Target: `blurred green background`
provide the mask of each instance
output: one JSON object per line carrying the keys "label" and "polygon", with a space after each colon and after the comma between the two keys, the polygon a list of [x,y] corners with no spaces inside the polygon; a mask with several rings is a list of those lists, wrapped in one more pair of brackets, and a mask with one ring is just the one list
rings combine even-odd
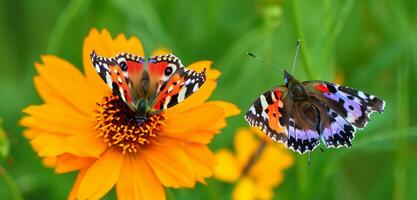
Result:
{"label": "blurred green background", "polygon": [[[283,83],[283,73],[246,56],[245,52],[249,50],[280,67],[290,69],[295,49],[295,43],[298,37],[302,39],[302,48],[294,75],[300,80],[315,79],[334,81],[337,75],[344,77],[344,85],[360,89],[380,97],[387,102],[385,113],[372,115],[372,121],[365,130],[358,131],[352,149],[331,149],[324,152],[316,151],[312,154],[312,166],[307,166],[307,157],[293,153],[297,163],[286,171],[285,182],[276,189],[275,199],[417,199],[417,121],[415,117],[417,110],[416,80],[417,70],[417,2],[413,0],[372,0],[366,1],[344,0],[302,0],[298,1],[248,0],[153,1],[149,0],[85,0],[57,1],[1,0],[0,7],[0,113],[10,146],[9,156],[1,158],[0,165],[9,173],[8,177],[0,169],[0,199],[11,199],[12,195],[5,182],[13,179],[25,199],[65,199],[75,178],[75,173],[57,175],[50,169],[45,168],[21,133],[23,129],[16,124],[23,114],[21,110],[28,105],[42,103],[33,86],[34,62],[39,62],[41,54],[54,54],[80,67],[83,40],[91,28],[108,28],[113,36],[119,33],[140,37],[148,54],[160,46],[169,48],[186,63],[204,59],[215,60],[214,66],[223,73],[212,99],[222,99],[236,103],[242,110],[242,114],[229,120],[230,124],[210,145],[214,149],[232,146],[235,129],[247,125],[242,117],[253,100],[266,90]],[[229,199],[234,186],[210,179],[207,186],[199,185],[194,189],[169,190],[167,199]],[[113,190],[104,199],[114,199],[116,194]]]}

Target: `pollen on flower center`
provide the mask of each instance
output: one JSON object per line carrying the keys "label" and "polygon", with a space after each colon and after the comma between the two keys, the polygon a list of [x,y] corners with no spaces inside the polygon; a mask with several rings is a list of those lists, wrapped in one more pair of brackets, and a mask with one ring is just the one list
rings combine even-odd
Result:
{"label": "pollen on flower center", "polygon": [[109,147],[117,147],[121,149],[123,153],[137,153],[141,146],[146,145],[152,142],[158,134],[159,131],[164,124],[163,121],[165,119],[162,113],[149,116],[144,122],[139,124],[136,119],[136,115],[125,103],[120,100],[118,96],[112,95],[106,95],[101,101],[97,103],[98,107],[98,110],[96,118],[96,124],[95,128],[100,132],[97,136],[103,138]]}

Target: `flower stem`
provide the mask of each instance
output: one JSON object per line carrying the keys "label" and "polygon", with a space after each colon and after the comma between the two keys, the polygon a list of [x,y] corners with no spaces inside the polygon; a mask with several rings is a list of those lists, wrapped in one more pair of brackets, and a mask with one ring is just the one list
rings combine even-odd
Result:
{"label": "flower stem", "polygon": [[8,173],[4,167],[0,165],[0,175],[4,180],[6,184],[9,188],[10,194],[11,192],[12,198],[14,200],[23,200],[21,193],[17,186],[17,185],[13,179]]}

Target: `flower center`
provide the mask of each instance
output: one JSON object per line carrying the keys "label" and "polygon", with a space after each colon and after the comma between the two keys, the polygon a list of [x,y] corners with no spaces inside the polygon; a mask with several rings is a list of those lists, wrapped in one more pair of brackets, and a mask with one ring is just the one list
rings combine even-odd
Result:
{"label": "flower center", "polygon": [[100,132],[97,136],[103,138],[109,147],[116,147],[121,149],[123,153],[137,153],[140,147],[150,143],[154,140],[162,126],[164,125],[163,121],[165,118],[162,113],[151,115],[142,120],[142,118],[138,119],[136,113],[129,108],[124,102],[120,100],[118,96],[112,95],[106,95],[98,104],[98,109],[96,119],[96,124],[95,128]]}

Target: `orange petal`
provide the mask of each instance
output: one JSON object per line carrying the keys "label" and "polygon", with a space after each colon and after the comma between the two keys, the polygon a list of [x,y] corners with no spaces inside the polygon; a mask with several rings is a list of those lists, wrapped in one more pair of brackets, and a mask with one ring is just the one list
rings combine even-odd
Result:
{"label": "orange petal", "polygon": [[55,96],[56,94],[56,93],[41,77],[37,76],[35,76],[34,79],[34,84],[37,91],[39,95],[43,100],[43,101],[48,103],[56,101],[58,98],[59,100],[59,96]]}
{"label": "orange petal", "polygon": [[93,134],[79,134],[68,137],[67,140],[73,147],[78,149],[88,154],[89,156],[94,157],[99,157],[108,147],[104,141],[100,138]]}
{"label": "orange petal", "polygon": [[72,154],[66,153],[63,154],[57,157],[56,164],[55,172],[58,173],[64,173],[79,170],[87,167],[96,160],[95,158],[87,157],[79,157]]}
{"label": "orange petal", "polygon": [[[180,140],[190,142],[195,142],[203,144],[208,144],[213,138],[216,133],[212,131],[208,130],[195,130],[197,131],[175,132],[172,133],[168,132],[161,132],[161,135]],[[158,140],[160,139],[159,137]]]}
{"label": "orange petal", "polygon": [[233,104],[229,103],[225,101],[209,101],[211,102],[207,102],[207,104],[212,104],[217,106],[223,109],[224,110],[224,114],[222,118],[221,118],[215,123],[214,123],[207,128],[207,129],[212,131],[218,133],[220,129],[226,127],[227,125],[225,118],[236,115],[240,113],[240,110]]}
{"label": "orange petal", "polygon": [[88,156],[87,154],[69,145],[65,138],[60,136],[55,135],[51,134],[43,133],[35,137],[31,142],[33,148],[37,151],[39,156],[53,157],[65,153],[70,153],[79,156]]}
{"label": "orange petal", "polygon": [[36,130],[31,129],[27,129],[23,131],[23,135],[28,139],[31,140],[40,134],[41,134],[41,132]]}
{"label": "orange petal", "polygon": [[126,39],[125,35],[119,34],[114,41],[109,33],[105,28],[100,32],[96,29],[92,29],[84,41],[82,57],[83,57],[83,65],[86,76],[91,84],[100,91],[105,91],[109,89],[104,82],[99,76],[92,65],[90,55],[94,49],[98,55],[106,57],[114,57],[117,53],[126,52],[131,53],[140,56],[144,56],[144,51],[141,42],[137,38],[133,37]]}
{"label": "orange petal", "polygon": [[238,182],[233,191],[232,195],[232,199],[237,200],[253,200],[257,199],[256,190],[256,186],[254,182],[249,178],[248,177],[244,177],[240,182]]}
{"label": "orange petal", "polygon": [[214,175],[217,179],[231,183],[236,181],[240,176],[242,170],[242,166],[238,163],[235,157],[229,150],[223,149],[215,153],[215,158],[216,156],[217,163],[214,169]]}
{"label": "orange petal", "polygon": [[200,182],[204,183],[204,178],[212,176],[213,172],[213,169],[216,164],[216,158],[207,146],[201,144],[191,143],[185,143],[182,147],[187,154],[193,166],[195,175],[197,180]]}
{"label": "orange petal", "polygon": [[55,157],[44,157],[42,160],[42,164],[45,166],[50,167],[55,167],[57,158]]}
{"label": "orange petal", "polygon": [[31,130],[34,130],[40,132],[45,132],[51,134],[55,134],[61,136],[66,136],[75,134],[79,134],[79,131],[74,130],[56,126],[56,125],[45,123],[44,123],[40,120],[34,117],[30,116],[20,119],[19,123],[22,127],[23,126],[31,128]]}
{"label": "orange petal", "polygon": [[214,81],[206,81],[200,89],[180,103],[166,110],[166,113],[176,115],[176,113],[182,112],[192,108],[199,105],[203,103],[209,98],[216,87],[217,83]]}
{"label": "orange petal", "polygon": [[236,153],[238,161],[243,165],[245,165],[256,150],[259,146],[259,141],[255,139],[254,135],[253,134],[250,130],[245,128],[242,128],[237,131],[235,138],[234,144]]}
{"label": "orange petal", "polygon": [[91,87],[87,82],[85,78],[77,68],[71,64],[64,60],[54,56],[42,56],[43,64],[35,64],[40,76],[50,88],[52,88],[55,92],[54,96],[58,96],[70,106],[81,113],[89,116],[94,112],[92,112],[96,105],[97,100],[99,96],[95,89],[91,88]]}
{"label": "orange petal", "polygon": [[182,187],[194,187],[195,182],[195,178],[193,166],[188,157],[181,148],[177,147],[161,148],[161,146],[154,146],[147,147],[143,152],[144,157],[145,156],[147,161],[153,170],[160,181],[164,186],[177,188]]}
{"label": "orange petal", "polygon": [[78,191],[78,199],[99,199],[105,195],[116,183],[122,170],[123,159],[124,157],[119,151],[114,149],[110,149],[101,157],[89,167],[86,173],[82,179]]}
{"label": "orange petal", "polygon": [[175,133],[187,132],[195,130],[202,129],[217,121],[224,114],[224,110],[214,105],[206,104],[202,104],[194,107],[184,112],[178,113],[176,115],[172,115],[166,114],[167,119],[164,121],[166,125],[163,130],[163,132],[172,134]]}
{"label": "orange petal", "polygon": [[117,182],[116,188],[118,199],[135,200],[161,200],[165,199],[165,192],[163,187],[152,170],[148,164],[141,155],[136,156],[129,156],[125,158],[122,169],[123,169]]}
{"label": "orange petal", "polygon": [[68,199],[69,200],[76,200],[77,198],[78,191],[81,181],[82,181],[85,174],[88,168],[86,169],[80,170],[80,172],[78,174],[74,184],[69,194]]}
{"label": "orange petal", "polygon": [[91,131],[93,126],[92,123],[92,119],[75,111],[69,107],[63,106],[58,106],[51,104],[45,104],[38,106],[29,106],[22,111],[39,120],[39,126],[46,124],[54,125],[52,126],[62,128],[62,130],[69,129],[75,132],[82,132]]}
{"label": "orange petal", "polygon": [[227,117],[236,115],[240,113],[241,112],[239,108],[234,104],[230,103],[226,101],[211,101],[206,103],[211,104],[213,104],[222,108],[223,110],[224,108],[224,117]]}

